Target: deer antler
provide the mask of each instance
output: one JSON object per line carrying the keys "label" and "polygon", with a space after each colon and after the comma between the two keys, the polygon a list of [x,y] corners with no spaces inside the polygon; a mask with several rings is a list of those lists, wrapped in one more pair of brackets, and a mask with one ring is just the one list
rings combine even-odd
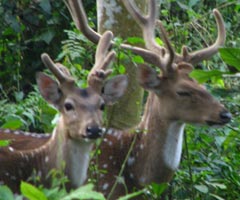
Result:
{"label": "deer antler", "polygon": [[91,41],[96,44],[98,43],[101,37],[101,35],[96,32],[89,26],[88,27],[88,22],[87,17],[83,8],[82,1],[80,0],[68,0],[68,2],[65,2],[75,23],[76,27],[83,32],[84,35]]}
{"label": "deer antler", "polygon": [[111,45],[111,41],[113,37],[113,35],[111,31],[106,31],[101,38],[97,47],[96,53],[95,56],[95,64],[88,76],[88,84],[95,90],[100,93],[101,91],[104,80],[112,73],[112,70],[108,69],[107,71],[106,69],[113,60],[115,58],[116,54],[113,50],[109,52],[109,49]]}
{"label": "deer antler", "polygon": [[[156,9],[156,4],[155,0],[149,0],[148,11],[148,15],[143,16],[133,1],[129,0],[122,0],[128,10],[140,26],[142,27],[144,39],[145,40],[147,49],[145,49],[125,44],[121,44],[120,47],[131,51],[143,57],[145,61],[159,67],[162,71],[164,76],[165,76],[171,72],[174,66],[172,64],[174,63],[187,62],[194,65],[204,60],[209,58],[215,54],[220,46],[224,44],[226,36],[226,30],[225,32],[224,22],[220,13],[216,8],[213,11],[216,21],[218,29],[218,36],[216,42],[212,45],[208,47],[198,51],[192,52],[188,52],[187,47],[183,46],[181,54],[177,54],[173,48],[165,30],[160,21],[156,21],[157,14]],[[87,38],[94,43],[98,42],[102,36],[98,33],[88,26],[87,18],[83,8],[82,1],[80,0],[68,0],[67,6],[78,29],[82,31]],[[165,44],[165,48],[158,45],[155,40],[155,25],[159,26],[162,34],[163,40]],[[114,44],[112,41],[110,45]]]}
{"label": "deer antler", "polygon": [[226,37],[226,32],[223,19],[221,13],[216,9],[214,9],[213,12],[216,22],[217,25],[218,35],[216,40],[215,43],[208,47],[191,53],[188,52],[187,47],[183,46],[182,51],[182,55],[180,56],[179,54],[178,57],[179,61],[183,61],[188,62],[194,65],[202,61],[203,60],[209,59],[211,57],[216,53],[217,53],[220,46],[224,45]]}
{"label": "deer antler", "polygon": [[[214,44],[208,47],[201,50],[189,53],[186,46],[183,46],[182,51],[182,55],[175,53],[172,47],[168,38],[165,30],[160,21],[156,22],[160,29],[162,33],[163,39],[168,49],[164,49],[155,42],[155,36],[154,29],[155,31],[156,9],[156,4],[155,0],[149,0],[148,9],[148,16],[143,16],[137,8],[134,2],[130,0],[122,0],[129,12],[141,27],[142,29],[144,38],[146,43],[146,47],[150,50],[156,53],[161,57],[164,56],[165,52],[169,52],[170,56],[169,63],[173,58],[175,63],[183,62],[187,62],[194,65],[204,60],[209,58],[215,54],[220,46],[224,44],[226,36],[226,30],[225,32],[224,22],[220,13],[217,9],[212,10],[217,24],[218,34],[217,39]],[[160,58],[163,59],[165,58]]]}
{"label": "deer antler", "polygon": [[126,8],[142,29],[146,47],[157,55],[159,60],[159,65],[156,65],[161,68],[162,71],[164,76],[170,72],[173,71],[172,65],[175,55],[175,54],[174,50],[167,36],[167,34],[161,22],[162,21],[158,21],[158,24],[161,30],[163,38],[163,40],[165,43],[166,48],[160,46],[156,43],[155,38],[155,27],[157,15],[156,8],[157,8],[155,0],[150,0],[148,6],[148,15],[144,16],[142,15],[136,5],[133,1],[126,0],[122,0]]}
{"label": "deer antler", "polygon": [[[91,41],[96,44],[97,44],[100,39],[102,36],[91,28],[88,24],[86,14],[83,8],[82,1],[80,0],[67,0],[66,4],[73,19],[77,28]],[[142,56],[146,62],[148,62],[152,63],[156,65],[160,65],[158,56],[154,53],[146,49],[141,48],[133,46],[126,44],[121,44],[120,47],[124,49],[129,50],[138,55]],[[111,45],[115,44],[111,40]]]}
{"label": "deer antler", "polygon": [[66,68],[62,65],[58,63],[55,64],[47,53],[43,53],[41,56],[42,61],[47,68],[52,72],[59,81],[60,83],[61,84],[65,82],[72,84],[74,84],[74,80],[70,75]]}

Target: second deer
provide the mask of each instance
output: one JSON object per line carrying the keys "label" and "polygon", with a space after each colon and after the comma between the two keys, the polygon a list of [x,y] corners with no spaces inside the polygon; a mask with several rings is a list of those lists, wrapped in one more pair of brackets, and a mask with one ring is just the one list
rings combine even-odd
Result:
{"label": "second deer", "polygon": [[65,174],[69,179],[71,188],[79,187],[86,180],[89,161],[89,155],[92,148],[94,139],[98,138],[103,135],[104,130],[102,126],[102,114],[105,104],[111,104],[121,97],[124,92],[128,82],[126,76],[122,75],[117,76],[109,80],[105,81],[112,71],[106,69],[116,55],[114,51],[108,51],[112,37],[112,32],[106,32],[99,42],[96,54],[95,65],[89,74],[88,79],[89,88],[84,89],[78,88],[66,69],[60,64],[55,64],[46,53],[42,55],[42,61],[50,70],[60,82],[54,80],[46,74],[42,73],[37,73],[37,81],[40,92],[43,97],[60,111],[61,115],[56,127],[50,137],[44,134],[36,134],[20,131],[13,131],[0,129],[0,140],[7,139],[11,141],[10,145],[6,147],[0,147],[0,183],[8,185],[13,191],[18,192],[21,180],[27,180],[35,170],[40,177],[44,185],[48,185],[49,179],[46,178],[51,169],[61,169],[62,165],[65,164]]}
{"label": "second deer", "polygon": [[[218,52],[218,48],[224,44],[226,35],[223,19],[219,11],[215,9],[213,12],[217,23],[218,31],[218,36],[216,42],[212,45],[199,51],[191,52],[184,46],[181,54],[177,54],[174,50],[160,21],[156,21],[157,13],[155,0],[148,0],[148,15],[144,16],[133,2],[128,0],[123,0],[123,3],[142,29],[147,50],[145,49],[124,44],[120,46],[142,56],[146,62],[153,64],[161,70],[161,75],[145,64],[139,68],[138,81],[149,93],[141,123],[131,130],[122,131],[111,129],[109,130],[100,147],[101,153],[98,157],[97,163],[100,171],[96,173],[97,183],[97,189],[105,194],[110,199],[114,199],[136,189],[139,189],[150,183],[154,182],[158,183],[169,182],[180,164],[184,129],[186,123],[207,125],[211,126],[216,125],[223,125],[227,123],[231,120],[231,115],[222,104],[215,99],[203,86],[199,84],[193,79],[189,75],[193,69],[193,65],[210,58]],[[93,31],[88,25],[81,0],[68,0],[69,9],[75,22],[77,27],[92,41],[96,43],[101,37],[101,35]],[[160,28],[165,47],[159,46],[155,41],[155,27],[156,23]],[[132,150],[129,155],[129,148],[132,144]],[[127,161],[124,166],[124,161]]]}

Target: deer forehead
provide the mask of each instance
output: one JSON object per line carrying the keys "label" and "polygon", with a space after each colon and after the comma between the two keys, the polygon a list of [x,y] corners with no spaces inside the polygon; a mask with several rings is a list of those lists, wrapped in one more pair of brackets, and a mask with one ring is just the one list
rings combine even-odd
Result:
{"label": "deer forehead", "polygon": [[172,99],[172,95],[176,96],[176,93],[181,92],[188,92],[192,94],[190,95],[195,95],[200,96],[204,98],[212,98],[212,95],[206,90],[205,86],[197,83],[194,79],[187,78],[185,79],[166,80],[164,84],[161,84],[161,89],[159,90],[163,91],[160,93],[163,95],[169,94],[169,95]]}
{"label": "deer forehead", "polygon": [[83,89],[79,88],[74,88],[74,90],[69,92],[66,92],[63,99],[63,103],[70,102],[74,103],[77,107],[85,107],[98,105],[103,102],[103,100],[101,96],[93,90],[90,88]]}

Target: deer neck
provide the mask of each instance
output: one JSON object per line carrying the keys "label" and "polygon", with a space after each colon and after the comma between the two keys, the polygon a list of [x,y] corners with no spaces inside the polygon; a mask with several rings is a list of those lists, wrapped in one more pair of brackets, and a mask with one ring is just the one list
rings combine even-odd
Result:
{"label": "deer neck", "polygon": [[87,171],[89,163],[90,157],[90,152],[92,148],[92,143],[85,141],[77,141],[71,139],[67,141],[66,149],[67,147],[66,160],[66,173],[71,183],[72,187],[76,188],[83,184],[85,182],[87,175]]}
{"label": "deer neck", "polygon": [[153,182],[165,182],[171,179],[174,172],[178,167],[181,158],[183,135],[184,127],[184,123],[177,121],[164,119],[161,115],[161,103],[155,94],[150,94],[145,108],[145,112],[140,127],[143,133],[137,143],[135,152],[140,159],[136,159],[136,161],[140,161],[135,165],[138,176],[138,180],[140,184],[145,184]]}
{"label": "deer neck", "polygon": [[83,140],[77,140],[70,137],[69,138],[68,130],[66,130],[63,126],[61,122],[64,119],[60,118],[60,122],[56,128],[58,133],[57,133],[56,137],[58,149],[57,158],[57,165],[61,167],[63,163],[64,164],[65,170],[67,176],[70,181],[70,186],[75,188],[78,187],[83,184],[86,178],[90,157],[89,155],[92,148],[92,142]]}

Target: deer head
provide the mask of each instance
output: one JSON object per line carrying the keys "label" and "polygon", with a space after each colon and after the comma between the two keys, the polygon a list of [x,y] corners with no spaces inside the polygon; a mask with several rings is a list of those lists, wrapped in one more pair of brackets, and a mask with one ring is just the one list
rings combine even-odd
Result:
{"label": "deer head", "polygon": [[[212,125],[217,124],[224,124],[230,121],[231,116],[229,112],[225,109],[223,105],[213,98],[205,88],[190,77],[189,75],[193,69],[193,65],[211,57],[217,53],[219,47],[224,44],[226,35],[223,19],[219,11],[215,9],[213,12],[217,23],[218,31],[218,37],[214,44],[204,49],[193,52],[189,52],[187,47],[183,46],[181,54],[177,54],[174,50],[167,36],[167,34],[160,20],[156,20],[156,2],[153,0],[149,0],[148,13],[145,17],[140,13],[133,1],[123,0],[124,3],[127,9],[142,29],[146,47],[155,55],[159,63],[157,66],[161,71],[160,75],[153,69],[144,65],[139,70],[139,77],[138,75],[139,82],[144,88],[155,93],[166,107],[161,109],[161,112],[164,118],[172,120],[180,120],[189,123],[196,123]],[[155,40],[155,25],[158,25],[162,34],[162,39],[165,43],[165,47],[159,46]]]}
{"label": "deer head", "polygon": [[88,76],[88,83],[89,87],[85,89],[77,88],[73,80],[63,69],[65,68],[60,64],[54,64],[47,54],[42,54],[42,61],[52,72],[58,80],[58,82],[43,73],[37,73],[37,81],[40,92],[45,99],[56,107],[62,114],[64,126],[66,127],[70,138],[79,140],[85,138],[96,138],[102,135],[103,131],[101,124],[102,124],[102,113],[105,104],[108,105],[114,103],[123,94],[127,84],[127,78],[123,75],[117,76],[107,81],[104,80],[111,74],[111,70],[105,70],[115,56],[114,51],[108,52],[109,46],[109,41],[111,41],[112,36],[111,32],[106,32],[100,42],[98,46],[95,59],[96,61],[94,66]]}

